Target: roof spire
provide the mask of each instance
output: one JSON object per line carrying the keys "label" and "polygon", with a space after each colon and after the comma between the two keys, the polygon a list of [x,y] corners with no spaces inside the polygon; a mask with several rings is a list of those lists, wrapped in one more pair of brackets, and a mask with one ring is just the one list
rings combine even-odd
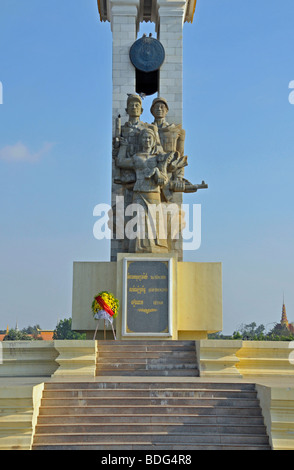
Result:
{"label": "roof spire", "polygon": [[285,325],[288,328],[289,325],[287,317],[285,304],[284,301],[284,292],[283,295],[283,303],[282,310],[281,325]]}

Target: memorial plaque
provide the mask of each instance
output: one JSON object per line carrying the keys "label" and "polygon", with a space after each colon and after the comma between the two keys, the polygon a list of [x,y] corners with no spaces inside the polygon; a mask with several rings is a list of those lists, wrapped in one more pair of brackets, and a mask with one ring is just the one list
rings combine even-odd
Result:
{"label": "memorial plaque", "polygon": [[128,335],[154,335],[171,336],[170,315],[170,265],[169,267],[170,260],[159,259],[139,259],[135,260],[125,259],[124,274],[124,311],[123,334]]}

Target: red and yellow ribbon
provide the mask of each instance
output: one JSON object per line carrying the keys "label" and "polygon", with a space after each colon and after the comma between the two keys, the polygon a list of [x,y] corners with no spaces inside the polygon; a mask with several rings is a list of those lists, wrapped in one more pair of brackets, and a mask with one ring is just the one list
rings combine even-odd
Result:
{"label": "red and yellow ribbon", "polygon": [[102,298],[101,296],[96,296],[95,299],[99,304],[102,308],[104,310],[111,316],[114,316],[114,312],[113,311],[106,303]]}

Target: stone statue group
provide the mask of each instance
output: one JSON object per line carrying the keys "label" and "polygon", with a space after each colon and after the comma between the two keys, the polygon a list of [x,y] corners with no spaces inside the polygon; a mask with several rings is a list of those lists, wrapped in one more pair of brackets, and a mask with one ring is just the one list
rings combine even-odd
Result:
{"label": "stone statue group", "polygon": [[[171,252],[171,232],[170,225],[162,211],[172,205],[177,207],[177,225],[181,231],[181,212],[175,193],[195,192],[199,189],[207,187],[205,183],[194,185],[184,178],[184,169],[187,164],[187,158],[184,154],[185,133],[181,125],[169,124],[165,118],[169,110],[167,101],[163,98],[154,99],[150,110],[154,118],[154,122],[150,124],[140,121],[143,110],[141,96],[134,94],[129,94],[127,100],[127,106],[126,111],[129,118],[125,124],[121,125],[120,115],[116,121],[116,129],[113,141],[114,175],[114,183],[121,185],[125,207],[134,204],[141,209],[140,224],[137,220],[137,237],[126,237],[127,252]],[[155,206],[156,217],[152,217],[152,210]],[[127,217],[123,223],[127,225]]]}

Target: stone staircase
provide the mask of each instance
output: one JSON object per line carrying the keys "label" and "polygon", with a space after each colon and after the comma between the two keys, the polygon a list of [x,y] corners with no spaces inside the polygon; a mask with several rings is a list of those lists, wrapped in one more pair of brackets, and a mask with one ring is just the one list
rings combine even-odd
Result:
{"label": "stone staircase", "polygon": [[103,377],[103,381],[81,382],[49,382],[45,384],[33,442],[33,450],[178,450],[271,450],[254,384],[236,383],[205,383],[197,379],[161,380],[147,381],[143,379],[123,379],[113,382]]}
{"label": "stone staircase", "polygon": [[146,376],[150,377],[155,376],[192,377],[199,376],[196,358],[195,341],[159,341],[161,340],[129,341],[98,341],[97,365],[96,376]]}

